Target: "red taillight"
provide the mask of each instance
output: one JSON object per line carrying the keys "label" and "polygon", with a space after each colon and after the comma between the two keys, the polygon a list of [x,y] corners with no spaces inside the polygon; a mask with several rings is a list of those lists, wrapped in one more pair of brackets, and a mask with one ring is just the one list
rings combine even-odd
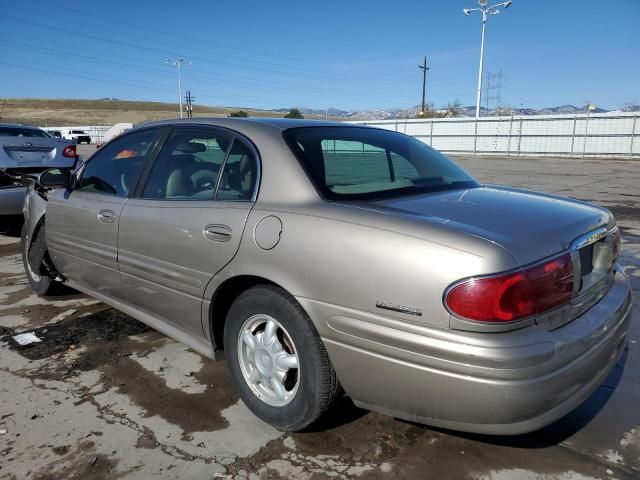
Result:
{"label": "red taillight", "polygon": [[573,265],[570,253],[543,264],[526,269],[525,273],[530,282],[535,293],[536,301],[536,313],[542,313],[558,306],[571,300],[573,293]]}
{"label": "red taillight", "polygon": [[562,256],[519,272],[483,278],[470,279],[455,286],[448,293],[445,301],[450,310],[455,314],[464,318],[484,322],[509,322],[545,312],[570,300],[573,292],[573,269],[571,255],[566,254]]}
{"label": "red taillight", "polygon": [[62,153],[64,157],[69,158],[77,158],[76,147],[75,145],[67,145],[69,146],[65,146]]}

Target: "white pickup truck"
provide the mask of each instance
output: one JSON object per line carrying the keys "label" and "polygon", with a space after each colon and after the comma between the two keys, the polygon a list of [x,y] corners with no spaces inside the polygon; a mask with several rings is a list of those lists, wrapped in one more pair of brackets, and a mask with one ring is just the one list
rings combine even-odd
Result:
{"label": "white pickup truck", "polygon": [[83,143],[90,144],[91,142],[91,137],[84,130],[71,128],[69,129],[62,129],[61,131],[63,139],[72,140],[79,144]]}

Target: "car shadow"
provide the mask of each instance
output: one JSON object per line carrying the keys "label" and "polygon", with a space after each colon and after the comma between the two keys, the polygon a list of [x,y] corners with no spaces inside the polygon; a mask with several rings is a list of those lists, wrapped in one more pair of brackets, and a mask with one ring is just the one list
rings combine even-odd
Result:
{"label": "car shadow", "polygon": [[317,421],[304,430],[304,433],[316,433],[328,431],[356,421],[370,412],[357,407],[349,397],[343,395],[336,403],[331,411],[328,415],[324,415]]}
{"label": "car shadow", "polygon": [[499,446],[504,446],[527,449],[533,449],[546,448],[563,442],[581,430],[597,415],[608,402],[621,380],[628,355],[628,346],[624,351],[613,370],[599,388],[581,404],[562,418],[542,429],[526,434],[511,436],[489,435],[461,432],[433,427],[424,427],[461,438]]}

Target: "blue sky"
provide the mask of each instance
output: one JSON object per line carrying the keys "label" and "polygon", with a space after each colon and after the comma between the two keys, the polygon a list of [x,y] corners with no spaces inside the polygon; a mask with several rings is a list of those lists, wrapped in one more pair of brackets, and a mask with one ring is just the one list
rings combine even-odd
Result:
{"label": "blue sky", "polygon": [[[427,83],[427,100],[439,106],[458,99],[465,105],[474,105],[479,52],[481,22],[479,15],[464,17],[461,8],[475,6],[473,0],[408,1],[346,0],[305,1],[265,0],[153,1],[0,0],[0,96],[46,98],[115,98],[136,100],[177,101],[176,69],[164,64],[167,57],[183,56],[193,63],[184,69],[184,87],[192,90],[198,104],[267,108],[301,106],[318,108],[333,107],[349,110],[410,107],[420,103],[421,75],[418,65],[426,53],[431,68]],[[563,104],[584,105],[588,100],[607,109],[620,108],[625,102],[640,101],[640,1],[636,0],[515,0],[508,10],[488,20],[485,71],[503,71],[502,102],[514,107],[542,107]]]}

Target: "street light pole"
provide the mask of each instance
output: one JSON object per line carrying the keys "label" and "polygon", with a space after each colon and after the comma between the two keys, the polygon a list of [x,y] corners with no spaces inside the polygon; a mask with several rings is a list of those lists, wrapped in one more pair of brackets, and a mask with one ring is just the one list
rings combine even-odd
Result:
{"label": "street light pole", "polygon": [[478,78],[477,87],[476,113],[475,115],[476,121],[480,115],[481,93],[482,85],[483,65],[485,34],[486,23],[489,15],[496,15],[500,13],[499,7],[508,8],[513,2],[510,0],[490,6],[487,6],[488,0],[478,0],[479,8],[467,8],[463,9],[463,13],[468,16],[472,12],[477,11],[482,14],[482,29],[481,42],[480,57]]}
{"label": "street light pole", "polygon": [[167,58],[166,63],[177,67],[178,79],[178,92],[179,104],[180,118],[183,118],[183,112],[182,91],[181,72],[181,68],[183,64],[187,65],[191,65],[191,62],[186,60],[183,58],[178,58],[174,60],[168,59]]}
{"label": "street light pole", "polygon": [[483,68],[484,46],[485,37],[486,19],[486,14],[483,10],[481,42],[480,57],[478,78],[477,87],[476,110],[475,114],[476,120],[480,115],[481,94],[482,86]]}

